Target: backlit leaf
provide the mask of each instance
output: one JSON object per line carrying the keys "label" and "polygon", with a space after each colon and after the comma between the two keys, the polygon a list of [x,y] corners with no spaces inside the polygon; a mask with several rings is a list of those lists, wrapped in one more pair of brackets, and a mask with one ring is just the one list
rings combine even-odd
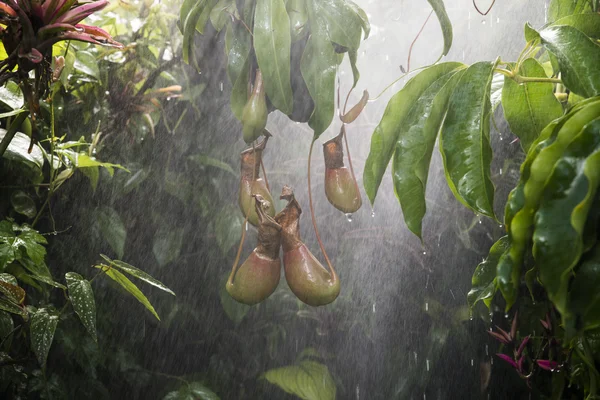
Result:
{"label": "backlit leaf", "polygon": [[101,255],[102,258],[110,264],[110,265],[123,271],[130,275],[135,277],[141,280],[170,294],[175,295],[175,293],[160,281],[154,278],[145,272],[131,265],[119,260],[112,260],[105,255]]}
{"label": "backlit leaf", "polygon": [[31,313],[30,331],[31,339],[31,346],[40,366],[45,369],[47,357],[53,341],[55,332],[59,318],[55,310],[47,308],[40,308]]}
{"label": "backlit leaf", "polygon": [[96,308],[93,290],[89,281],[85,279],[79,274],[72,272],[68,272],[65,276],[70,300],[74,310],[84,326],[90,334],[95,342],[97,342],[96,323]]}
{"label": "backlit leaf", "polygon": [[326,365],[313,361],[305,360],[295,365],[270,370],[264,373],[264,377],[267,381],[278,386],[286,392],[295,395],[304,400],[335,400],[336,396],[336,385]]}
{"label": "backlit leaf", "polygon": [[12,193],[11,198],[11,203],[15,211],[20,214],[24,215],[32,220],[36,216],[37,212],[35,201],[26,193],[20,190],[19,190]]}
{"label": "backlit leaf", "polygon": [[[42,168],[44,161],[43,154],[37,145],[34,145],[31,153],[28,152],[31,140],[28,136],[21,132],[17,132],[3,155],[3,157],[7,159],[21,162],[33,167]],[[0,128],[0,142],[8,132],[4,129]]]}
{"label": "backlit leaf", "polygon": [[101,207],[95,211],[96,223],[105,240],[119,258],[123,257],[127,233],[126,228],[120,216],[113,208],[107,207]]}
{"label": "backlit leaf", "polygon": [[467,296],[468,303],[471,308],[478,302],[483,300],[489,309],[493,297],[496,291],[496,286],[495,284],[497,264],[501,256],[507,249],[509,245],[508,236],[504,236],[497,241],[491,248],[487,258],[477,266],[472,278],[472,288]]}
{"label": "backlit leaf", "polygon": [[443,0],[428,0],[434,11],[439,21],[443,35],[444,43],[444,48],[442,54],[447,55],[451,47],[453,39],[453,34],[452,25],[445,8]]}

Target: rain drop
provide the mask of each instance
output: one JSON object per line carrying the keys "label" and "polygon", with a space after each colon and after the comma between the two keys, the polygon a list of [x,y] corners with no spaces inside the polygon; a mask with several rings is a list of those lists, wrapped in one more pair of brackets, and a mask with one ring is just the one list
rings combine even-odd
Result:
{"label": "rain drop", "polygon": [[246,220],[245,226],[245,230],[248,231],[248,223]]}
{"label": "rain drop", "polygon": [[345,215],[346,217],[348,222],[352,222],[353,220],[353,215],[350,213],[346,213]]}
{"label": "rain drop", "polygon": [[376,303],[373,303],[372,309],[373,311],[371,312],[376,313]]}
{"label": "rain drop", "polygon": [[374,209],[372,209],[371,216],[373,218],[375,218],[375,213]]}
{"label": "rain drop", "polygon": [[426,370],[429,371],[430,371],[430,363],[429,359],[426,359]]}
{"label": "rain drop", "polygon": [[426,312],[429,311],[428,301],[427,303],[426,301],[425,306],[425,310]]}
{"label": "rain drop", "polygon": [[219,85],[221,93],[222,91],[223,93],[224,88],[222,80]]}
{"label": "rain drop", "polygon": [[487,23],[485,22],[487,21],[483,20],[480,22],[484,25]]}
{"label": "rain drop", "polygon": [[474,359],[471,359],[471,365],[473,368],[474,364]]}

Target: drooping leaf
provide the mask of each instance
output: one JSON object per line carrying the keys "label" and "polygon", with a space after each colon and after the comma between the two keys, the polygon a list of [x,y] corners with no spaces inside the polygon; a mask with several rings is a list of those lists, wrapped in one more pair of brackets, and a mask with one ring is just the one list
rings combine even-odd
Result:
{"label": "drooping leaf", "polygon": [[162,267],[177,259],[179,256],[183,242],[183,236],[184,232],[182,228],[169,229],[159,228],[155,234],[153,242],[153,253],[160,267]]}
{"label": "drooping leaf", "polygon": [[200,34],[204,34],[204,30],[210,18],[212,11],[218,0],[206,0],[205,5],[202,11],[199,16],[198,20],[195,27],[196,31],[200,33]]}
{"label": "drooping leaf", "polygon": [[453,39],[453,31],[451,22],[447,14],[444,4],[443,0],[428,0],[436,15],[439,21],[443,35],[444,41],[444,47],[442,55],[447,55],[451,47]]}
{"label": "drooping leaf", "polygon": [[365,40],[369,37],[371,29],[370,23],[368,19],[368,17],[364,10],[361,8],[355,3],[353,1],[347,0],[347,4],[351,7],[360,19],[362,28],[364,32],[364,38]]}
{"label": "drooping leaf", "polygon": [[585,13],[583,14],[575,14],[564,17],[559,19],[552,23],[552,25],[568,25],[573,27],[577,29],[589,37],[596,39],[600,38],[600,13]]}
{"label": "drooping leaf", "polygon": [[477,266],[472,278],[472,288],[467,296],[469,306],[473,308],[477,302],[483,301],[489,309],[493,297],[496,291],[496,284],[495,286],[497,264],[502,254],[508,249],[509,243],[508,236],[504,236],[497,241],[491,248],[487,258]]}
{"label": "drooping leaf", "polygon": [[314,132],[314,137],[317,138],[325,131],[332,121],[334,113],[335,87],[335,82],[336,70],[338,63],[337,56],[332,45],[323,31],[319,29],[312,32],[310,37],[306,45],[301,61],[301,73],[306,85],[315,105],[314,110],[308,123]]}
{"label": "drooping leaf", "polygon": [[9,81],[4,85],[0,87],[0,103],[8,109],[11,110],[17,110],[21,108],[24,103],[24,98],[21,90],[17,84],[13,81]]}
{"label": "drooping leaf", "polygon": [[228,275],[224,275],[220,282],[219,290],[219,294],[220,302],[224,312],[227,316],[235,325],[239,325],[246,315],[247,315],[251,308],[252,307],[238,302],[233,299],[229,294],[226,289],[226,284]]}
{"label": "drooping leaf", "polygon": [[546,184],[540,206],[535,218],[535,228],[533,236],[533,254],[539,269],[539,275],[550,299],[561,314],[567,313],[567,292],[572,271],[581,256],[583,247],[583,239],[582,235],[586,219],[600,182],[600,118],[587,125],[574,139],[556,163]]}
{"label": "drooping leaf", "polygon": [[0,293],[4,295],[7,299],[17,305],[21,304],[24,302],[26,294],[25,290],[18,286],[18,285],[11,282],[6,282],[0,278]]}
{"label": "drooping leaf", "polygon": [[98,265],[94,267],[102,270],[109,277],[121,286],[125,290],[133,296],[145,307],[159,320],[160,319],[154,308],[150,302],[147,298],[134,283],[129,280],[126,276],[114,268],[102,265]]}
{"label": "drooping leaf", "polygon": [[218,213],[214,221],[214,226],[217,243],[223,254],[228,254],[232,248],[239,240],[239,233],[242,227],[242,221],[239,216],[239,212],[231,207],[226,207]]}
{"label": "drooping leaf", "polygon": [[[66,289],[65,286],[53,280],[50,271],[47,266],[44,262],[36,263],[30,259],[24,258],[26,259],[19,259],[19,264],[25,268],[30,274],[29,277],[33,279],[47,284],[60,289]],[[23,279],[19,277],[19,279]]]}
{"label": "drooping leaf", "polygon": [[551,26],[539,32],[542,42],[546,49],[556,56],[560,69],[562,79],[566,87],[575,93],[585,97],[592,97],[600,93],[600,69],[596,67],[600,64],[600,46],[579,30],[571,26],[561,25],[563,26]]}
{"label": "drooping leaf", "polygon": [[180,28],[183,34],[182,57],[184,62],[188,65],[193,53],[192,45],[193,46],[196,29],[200,16],[206,5],[206,0],[185,0],[180,11]]}
{"label": "drooping leaf", "polygon": [[412,108],[400,126],[392,164],[392,174],[395,192],[403,211],[403,216],[408,228],[421,239],[422,220],[426,212],[425,194],[430,163],[433,151],[439,130],[445,115],[449,98],[462,73],[455,70],[440,77],[423,92],[411,100],[413,103]]}
{"label": "drooping leaf", "polygon": [[[512,132],[519,137],[523,150],[527,152],[544,127],[553,120],[560,117],[563,112],[562,106],[554,95],[552,83],[530,82],[519,84],[509,77],[505,77],[502,97],[503,111]],[[518,72],[521,76],[530,77],[547,77],[542,66],[532,57],[523,62]]]}
{"label": "drooping leaf", "polygon": [[600,284],[600,246],[596,246],[592,253],[578,268],[569,290],[568,311],[565,316],[565,325],[574,331],[591,330],[600,327],[600,292],[598,288]]}
{"label": "drooping leaf", "polygon": [[[42,153],[38,146],[34,145],[30,154],[28,150],[31,140],[28,136],[21,132],[17,132],[3,155],[3,157],[7,159],[21,162],[31,167],[42,168],[44,164],[44,158]],[[0,128],[0,142],[8,132],[4,129]]]}
{"label": "drooping leaf", "polygon": [[20,214],[24,215],[32,220],[36,216],[37,212],[37,208],[34,200],[26,193],[23,191],[19,190],[12,193],[11,198],[11,203],[15,211]]}
{"label": "drooping leaf", "polygon": [[13,319],[9,313],[0,310],[0,337],[4,342],[3,346],[0,349],[1,350],[5,351],[10,348],[12,342],[12,338],[11,333],[13,333],[14,325]]}
{"label": "drooping leaf", "polygon": [[74,272],[68,272],[65,276],[70,300],[74,310],[80,320],[95,342],[97,342],[96,323],[96,308],[93,290],[89,281],[85,279],[80,275]]}
{"label": "drooping leaf", "polygon": [[106,261],[113,267],[120,269],[126,273],[139,279],[170,294],[175,295],[175,293],[160,281],[154,278],[145,272],[131,265],[119,260],[112,260],[106,256],[101,254],[101,257]]}
{"label": "drooping leaf", "polygon": [[30,330],[31,342],[31,346],[40,366],[45,369],[47,357],[53,341],[55,332],[59,318],[55,310],[47,308],[40,308],[31,313]]}
{"label": "drooping leaf", "polygon": [[267,96],[273,105],[285,114],[290,114],[293,109],[293,101],[290,77],[291,39],[289,18],[283,0],[257,0],[254,25],[254,47],[258,64],[264,78],[264,84]]}
{"label": "drooping leaf", "polygon": [[[316,22],[319,30],[325,32],[330,41],[350,50],[356,51],[359,47],[360,43],[362,30],[364,26],[364,22],[355,8],[349,3],[343,0],[323,0],[315,1],[311,0],[314,12],[311,16],[311,20]],[[311,29],[315,29],[311,25]]]}
{"label": "drooping leaf", "polygon": [[462,63],[443,63],[435,65],[424,70],[407,82],[403,89],[394,95],[389,102],[382,118],[372,135],[370,151],[365,166],[363,178],[365,189],[372,205],[373,204],[381,181],[394,152],[400,130],[407,116],[415,104],[413,99],[417,98],[441,77],[460,67]]}
{"label": "drooping leaf", "polygon": [[250,33],[246,30],[241,21],[237,21],[228,25],[225,38],[225,47],[228,58],[228,64],[227,71],[232,87],[230,102],[232,110],[237,119],[241,120],[244,107],[248,98],[248,84],[250,68],[249,55],[251,44],[251,38]]}
{"label": "drooping leaf", "polygon": [[182,385],[180,389],[176,391],[170,392],[162,398],[164,400],[219,400],[219,397],[211,390],[206,386],[200,382],[193,382]]}
{"label": "drooping leaf", "polygon": [[440,141],[440,148],[443,158],[447,181],[456,198],[469,208],[483,215],[494,217],[493,205],[494,193],[494,188],[490,178],[490,169],[492,158],[489,133],[491,108],[490,93],[494,64],[489,62],[478,62],[466,69],[454,90],[449,102],[447,115],[441,130]]}
{"label": "drooping leaf", "polygon": [[264,373],[264,377],[267,381],[278,386],[286,392],[295,395],[304,400],[335,400],[336,396],[336,385],[326,365],[313,361],[305,360],[295,365],[270,370]]}
{"label": "drooping leaf", "polygon": [[13,302],[5,298],[1,297],[0,298],[0,310],[2,310],[10,313],[19,315],[24,316],[27,314],[24,310],[24,309],[20,307]]}
{"label": "drooping leaf", "polygon": [[102,235],[111,248],[119,258],[123,257],[127,233],[126,228],[119,214],[112,207],[101,207],[95,211],[96,223]]}
{"label": "drooping leaf", "polygon": [[548,21],[552,23],[553,22],[563,17],[574,14],[579,14],[585,12],[589,10],[589,0],[551,0],[550,4],[548,8]]}
{"label": "drooping leaf", "polygon": [[237,176],[232,167],[227,163],[215,158],[201,154],[197,154],[199,155],[194,155],[187,157],[192,161],[197,164],[203,166],[207,166],[214,167],[227,172],[234,176]]}
{"label": "drooping leaf", "polygon": [[227,22],[231,17],[237,15],[237,9],[235,0],[219,0],[216,4],[212,9],[210,15],[210,19],[212,24],[217,31],[221,31]]}
{"label": "drooping leaf", "polygon": [[76,57],[74,63],[75,70],[100,80],[100,72],[99,68],[98,63],[94,55],[86,51],[76,51]]}

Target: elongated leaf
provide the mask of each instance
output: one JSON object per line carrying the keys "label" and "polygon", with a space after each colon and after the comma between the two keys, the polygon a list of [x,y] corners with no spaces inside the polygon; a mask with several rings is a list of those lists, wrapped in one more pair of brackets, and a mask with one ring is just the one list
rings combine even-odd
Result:
{"label": "elongated leaf", "polygon": [[[4,158],[21,162],[32,167],[42,168],[44,164],[44,158],[42,153],[38,146],[34,145],[30,154],[28,150],[31,140],[28,136],[21,132],[17,132],[3,155]],[[0,142],[8,132],[4,129],[0,128]]]}
{"label": "elongated leaf", "polygon": [[4,85],[0,87],[0,104],[11,110],[18,110],[23,106],[24,102],[24,98],[21,90],[17,84],[13,81],[9,81]]}
{"label": "elongated leaf", "polygon": [[119,258],[123,257],[127,233],[126,228],[119,215],[113,208],[107,207],[102,207],[95,212],[97,226],[105,239],[115,253]]}
{"label": "elongated leaf", "polygon": [[304,400],[335,400],[336,396],[336,386],[326,365],[313,361],[305,360],[296,365],[273,369],[265,372],[264,377],[267,381],[278,386],[286,392],[295,395]]}
{"label": "elongated leaf", "polygon": [[147,298],[134,283],[129,280],[126,276],[114,268],[102,265],[95,266],[95,267],[103,270],[105,274],[117,283],[124,289],[132,295],[145,307],[159,320],[160,319],[154,308],[150,302]]}
{"label": "elongated leaf", "polygon": [[352,1],[348,0],[346,1],[349,6],[350,6],[360,19],[362,28],[364,32],[364,38],[365,40],[369,37],[371,29],[370,23],[368,19],[368,17],[364,10],[361,8],[355,3]]}
{"label": "elongated leaf", "polygon": [[3,310],[13,314],[24,316],[27,314],[24,310],[24,309],[20,307],[13,302],[5,298],[0,297],[0,310]]}
{"label": "elongated leaf", "polygon": [[187,158],[199,165],[204,166],[208,166],[217,168],[227,172],[234,176],[237,176],[232,167],[227,163],[215,158],[201,154],[196,155],[192,155]]}
{"label": "elongated leaf", "polygon": [[265,89],[271,103],[285,114],[291,114],[293,106],[292,90],[290,80],[291,39],[289,18],[283,0],[257,0],[254,25],[254,47],[258,64],[264,78]]}
{"label": "elongated leaf", "polygon": [[493,63],[485,62],[479,62],[471,66],[465,71],[451,96],[446,117],[441,131],[440,148],[443,157],[445,170],[448,183],[456,197],[464,204],[476,212],[487,216],[494,217],[493,205],[494,189],[490,177],[490,169],[492,158],[489,134],[491,105],[490,100],[490,92],[493,69]]}
{"label": "elongated leaf", "polygon": [[564,17],[559,19],[555,21],[552,25],[568,25],[573,27],[577,29],[589,37],[596,39],[600,39],[600,13],[586,13],[584,14],[575,14]]}
{"label": "elongated leaf", "polygon": [[219,0],[216,4],[212,9],[210,15],[210,19],[212,24],[217,31],[221,31],[225,25],[232,15],[237,15],[237,9],[236,5],[235,0]]}
{"label": "elongated leaf", "polygon": [[85,279],[79,274],[72,272],[68,272],[65,276],[70,299],[74,310],[80,320],[95,342],[97,342],[96,323],[96,308],[93,290],[89,281]]}
{"label": "elongated leaf", "polygon": [[200,14],[196,23],[195,29],[202,35],[206,26],[210,18],[212,11],[218,0],[205,0],[203,8]]}
{"label": "elongated leaf", "polygon": [[548,8],[548,19],[550,23],[558,19],[569,15],[582,13],[589,10],[589,0],[551,0],[550,4]]}
{"label": "elongated leaf", "polygon": [[47,357],[53,341],[54,335],[58,322],[58,316],[55,311],[47,308],[41,308],[32,313],[31,312],[30,332],[32,349],[41,367],[45,368]]}
{"label": "elongated leaf", "polygon": [[313,22],[316,18],[316,23],[319,29],[325,32],[330,41],[350,50],[356,51],[359,47],[361,38],[361,31],[364,26],[364,22],[358,13],[356,8],[352,7],[349,3],[343,0],[317,0],[319,1],[310,0],[314,6]]}
{"label": "elongated leaf", "polygon": [[567,292],[572,270],[580,258],[583,247],[583,239],[582,234],[589,210],[600,182],[600,118],[587,125],[568,147],[556,164],[544,190],[543,198],[535,218],[534,242],[533,253],[539,269],[539,276],[550,298],[558,310],[562,314],[567,312]]}
{"label": "elongated leaf", "polygon": [[25,299],[26,293],[24,289],[15,284],[8,282],[3,281],[5,280],[0,279],[0,292],[10,301],[18,305],[23,303]]}
{"label": "elongated leaf", "polygon": [[31,219],[35,217],[37,213],[37,210],[35,202],[28,194],[24,192],[19,190],[12,193],[11,198],[11,203],[13,207],[16,212],[25,216]]}
{"label": "elongated leaf", "polygon": [[175,293],[160,281],[154,278],[145,272],[131,265],[119,260],[112,260],[105,255],[101,255],[102,258],[107,261],[110,265],[123,271],[130,275],[135,277],[170,294],[175,295]]}
{"label": "elongated leaf", "polygon": [[321,30],[317,30],[311,34],[306,46],[301,61],[301,73],[304,80],[315,105],[314,110],[309,121],[309,126],[313,129],[315,138],[317,138],[325,131],[332,121],[334,113],[334,94],[336,70],[338,63],[337,56],[331,43]]}
{"label": "elongated leaf", "polygon": [[194,35],[196,30],[196,26],[199,20],[201,14],[205,6],[206,0],[185,0],[182,6],[180,16],[180,28],[182,29],[183,35],[182,56],[185,63],[189,64],[190,58],[193,54],[193,48],[192,50]]}
{"label": "elongated leaf", "polygon": [[441,77],[463,65],[459,63],[444,63],[435,65],[424,70],[407,82],[403,89],[394,95],[389,102],[382,118],[372,135],[370,151],[366,162],[363,176],[364,186],[371,203],[374,204],[378,189],[386,169],[394,152],[400,130],[404,123],[405,119],[415,105],[414,99],[417,98]]}
{"label": "elongated leaf", "polygon": [[504,236],[497,241],[491,248],[487,258],[477,266],[472,278],[472,288],[467,296],[468,304],[472,309],[478,301],[483,301],[489,309],[493,297],[496,291],[496,283],[495,285],[497,265],[501,255],[508,249],[509,243],[508,236]]}
{"label": "elongated leaf", "polygon": [[248,98],[248,83],[250,68],[249,55],[251,44],[251,36],[241,22],[229,24],[226,33],[225,46],[228,57],[228,65],[227,72],[232,85],[231,97],[230,102],[232,110],[237,119],[241,120],[244,107]]}
{"label": "elongated leaf", "polygon": [[[544,127],[553,120],[560,117],[563,112],[562,106],[554,95],[552,83],[529,82],[520,84],[505,76],[504,86],[502,94],[504,114],[513,133],[520,138],[520,143],[524,151],[528,151],[531,145],[537,138]],[[526,77],[547,77],[542,66],[534,58],[528,58],[521,66],[519,74]]]}
{"label": "elongated leaf", "polygon": [[540,31],[540,36],[542,40],[542,44],[552,53],[556,56],[560,68],[562,79],[566,87],[576,94],[586,97],[592,97],[600,93],[600,59],[600,46],[587,36],[576,28],[562,25],[564,26],[552,26]]}
{"label": "elongated leaf", "polygon": [[452,25],[445,8],[443,0],[428,0],[436,15],[439,21],[443,35],[444,40],[444,44],[443,55],[447,55],[451,47],[453,39],[453,34]]}
{"label": "elongated leaf", "polygon": [[412,99],[413,105],[400,127],[392,164],[392,173],[395,192],[403,211],[404,220],[411,231],[421,238],[421,232],[422,220],[426,212],[425,194],[430,163],[431,158],[439,130],[445,115],[449,98],[462,73],[455,70],[439,78],[417,97]]}
{"label": "elongated leaf", "polygon": [[0,350],[5,351],[11,347],[12,341],[12,336],[8,336],[15,332],[13,332],[14,327],[14,323],[12,317],[9,313],[0,310],[0,337],[4,342],[4,343]]}
{"label": "elongated leaf", "polygon": [[172,228],[168,229],[163,229],[159,228],[155,234],[153,244],[153,253],[160,267],[162,267],[177,259],[179,256],[183,242],[183,229]]}
{"label": "elongated leaf", "polygon": [[492,114],[496,110],[497,106],[501,103],[502,94],[505,80],[503,75],[498,73],[494,73],[492,80],[490,96]]}
{"label": "elongated leaf", "polygon": [[573,281],[570,288],[567,314],[565,324],[574,331],[591,330],[600,327],[600,292],[598,288],[600,284],[600,246],[596,246],[592,253],[581,265],[577,270]]}

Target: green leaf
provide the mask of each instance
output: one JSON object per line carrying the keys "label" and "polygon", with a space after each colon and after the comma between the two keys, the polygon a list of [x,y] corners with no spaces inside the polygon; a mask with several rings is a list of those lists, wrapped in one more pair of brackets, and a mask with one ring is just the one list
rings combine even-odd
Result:
{"label": "green leaf", "polygon": [[[10,143],[3,156],[4,158],[21,162],[32,167],[42,168],[44,161],[43,154],[37,145],[34,145],[31,153],[28,152],[31,140],[28,136],[20,132],[17,132]],[[0,128],[0,142],[8,132],[4,129]]]}
{"label": "green leaf", "polygon": [[395,192],[403,211],[403,216],[408,228],[421,239],[422,220],[426,212],[425,194],[429,169],[431,158],[439,130],[445,115],[449,98],[462,74],[456,70],[440,77],[423,92],[411,100],[412,108],[400,126],[392,164],[392,174]]}
{"label": "green leaf", "polygon": [[228,275],[229,274],[225,274],[222,278],[220,282],[219,289],[219,294],[220,302],[224,312],[228,317],[236,326],[240,324],[252,307],[238,302],[233,299],[226,290],[226,286]]}
{"label": "green leaf", "polygon": [[429,67],[410,79],[402,89],[392,97],[387,106],[380,122],[372,135],[370,151],[365,166],[363,178],[365,190],[373,205],[385,171],[394,152],[400,130],[401,130],[405,120],[415,105],[414,99],[418,98],[441,77],[462,66],[462,63],[443,63]]}
{"label": "green leaf", "polygon": [[552,26],[540,31],[542,42],[546,49],[556,56],[561,73],[562,80],[567,88],[573,92],[585,97],[592,97],[600,93],[600,59],[600,46],[587,36],[576,28],[569,26]]}
{"label": "green leaf", "polygon": [[[29,259],[20,259],[19,262],[26,270],[30,272],[29,277],[57,288],[66,289],[65,286],[53,280],[50,272],[47,266],[44,262],[40,263],[36,263]],[[23,280],[20,276],[19,280]]]}
{"label": "green leaf", "polygon": [[314,138],[318,138],[328,127],[331,123],[334,113],[334,96],[336,69],[338,65],[337,55],[333,47],[323,31],[319,29],[311,33],[302,56],[301,63],[301,73],[306,85],[315,105],[313,112],[308,123],[314,132]]}
{"label": "green leaf", "polygon": [[196,31],[196,27],[206,3],[206,0],[185,0],[180,11],[180,28],[183,34],[183,40],[182,51],[183,61],[188,65],[190,58],[193,54],[192,47],[194,43],[194,36]]}
{"label": "green leaf", "polygon": [[235,0],[219,0],[216,5],[212,9],[210,15],[210,19],[213,26],[219,33],[225,25],[232,15],[234,16],[238,15],[238,13]]}
{"label": "green leaf", "polygon": [[490,309],[491,301],[496,291],[496,283],[495,285],[497,265],[502,254],[508,249],[509,245],[508,236],[504,236],[497,241],[491,248],[487,258],[477,266],[472,278],[472,288],[467,296],[469,307],[473,308],[478,301],[483,301]]}
{"label": "green leaf", "polygon": [[326,34],[330,41],[355,52],[359,48],[361,37],[361,31],[364,27],[364,22],[359,14],[357,9],[344,0],[312,0],[313,13],[309,13],[311,21],[315,21],[313,31],[318,29]]}
{"label": "green leaf", "polygon": [[436,15],[439,21],[441,29],[443,34],[444,42],[444,47],[442,55],[447,55],[451,47],[453,39],[453,31],[451,22],[447,14],[444,4],[443,0],[428,0]]}
{"label": "green leaf", "polygon": [[123,258],[125,244],[127,233],[126,228],[119,215],[113,208],[107,207],[101,207],[95,211],[96,221],[97,226],[104,238],[118,257]]}
{"label": "green leaf", "polygon": [[346,2],[351,9],[355,12],[360,19],[360,21],[362,28],[364,32],[364,38],[365,40],[369,37],[371,28],[370,23],[368,19],[368,17],[364,10],[361,8],[355,3],[353,1],[347,0]]}
{"label": "green leaf", "polygon": [[537,42],[540,38],[539,32],[534,28],[531,26],[529,22],[528,21],[525,25],[524,30],[524,35],[527,42],[532,42],[536,41]]}
{"label": "green leaf", "polygon": [[24,102],[24,98],[22,92],[17,83],[12,81],[8,81],[4,86],[0,86],[0,104],[11,110],[18,110],[23,106]]}
{"label": "green leaf", "polygon": [[15,332],[13,332],[14,327],[14,323],[12,317],[9,313],[0,310],[0,337],[4,343],[3,347],[0,347],[0,351],[1,350],[7,351],[11,347],[12,341],[12,336],[8,336]]}
{"label": "green leaf", "polygon": [[228,254],[234,245],[238,243],[243,221],[242,220],[239,215],[239,211],[231,207],[224,207],[217,215],[214,222],[214,226],[217,243],[224,255]]}
{"label": "green leaf", "polygon": [[96,323],[96,308],[93,290],[89,281],[85,279],[79,274],[72,272],[68,272],[65,276],[69,295],[73,308],[84,326],[95,342],[97,342]]}
{"label": "green leaf", "polygon": [[539,275],[550,299],[561,314],[567,313],[567,292],[572,271],[581,256],[583,247],[583,231],[588,214],[600,182],[600,118],[585,126],[566,149],[561,158],[557,161],[545,187],[541,203],[535,218],[535,228],[533,236],[533,254],[539,269]]}
{"label": "green leaf", "polygon": [[0,281],[5,282],[11,284],[15,286],[18,286],[18,282],[16,278],[12,275],[7,273],[0,273]]}
{"label": "green leaf", "polygon": [[212,12],[213,8],[216,4],[218,0],[206,0],[205,5],[200,15],[196,24],[195,29],[202,35]]}
{"label": "green leaf", "polygon": [[290,80],[291,39],[289,18],[283,0],[257,0],[254,25],[254,47],[258,64],[264,78],[264,84],[267,95],[273,106],[286,114],[291,114],[293,106],[292,90]]}
{"label": "green leaf", "polygon": [[184,231],[180,228],[170,228],[168,229],[161,227],[155,232],[153,243],[153,253],[160,267],[163,267],[178,258],[180,253],[183,242],[183,237]]}
{"label": "green leaf", "polygon": [[551,0],[550,4],[548,8],[548,21],[551,22],[555,21],[565,16],[582,13],[588,11],[590,9],[588,0]]}
{"label": "green leaf", "polygon": [[491,108],[492,114],[496,110],[497,106],[501,103],[502,94],[504,85],[504,75],[499,73],[495,73],[492,79],[491,90],[490,94]]}
{"label": "green leaf", "polygon": [[219,397],[211,390],[203,384],[199,382],[193,382],[182,385],[180,389],[169,393],[163,397],[163,400],[219,400]]}
{"label": "green leaf", "polygon": [[106,256],[101,254],[101,257],[108,262],[111,266],[119,269],[125,272],[130,275],[135,277],[149,284],[175,296],[175,293],[160,281],[154,278],[145,272],[131,265],[119,260],[112,260]]}
{"label": "green leaf", "polygon": [[313,361],[305,360],[295,365],[270,370],[264,373],[264,378],[269,382],[278,386],[286,392],[295,395],[304,400],[335,400],[336,396],[336,385],[326,365]]}
{"label": "green leaf", "polygon": [[600,246],[596,246],[590,256],[586,258],[576,271],[575,277],[570,287],[568,303],[568,312],[565,319],[565,325],[572,328],[577,331],[586,330],[591,330],[600,327],[600,292],[598,288],[600,285]]}
{"label": "green leaf", "polygon": [[159,320],[160,319],[154,308],[147,298],[139,289],[136,285],[132,282],[123,274],[114,268],[102,265],[97,265],[96,268],[100,269],[105,272],[105,274],[117,283],[124,289],[132,295],[143,305]]}
{"label": "green leaf", "polygon": [[47,357],[53,341],[55,332],[59,318],[55,310],[47,308],[40,308],[31,313],[30,331],[31,339],[31,347],[41,367],[45,369]]}
{"label": "green leaf", "polygon": [[443,158],[447,181],[456,198],[469,208],[480,214],[495,218],[493,208],[494,188],[490,178],[490,169],[492,158],[492,151],[489,137],[491,108],[490,93],[494,64],[489,62],[479,62],[470,66],[463,74],[450,99],[448,110],[440,135],[440,148]]}
{"label": "green leaf", "polygon": [[3,281],[0,277],[0,292],[10,301],[17,305],[21,304],[24,302],[26,294],[25,290],[20,287],[15,283]]}
{"label": "green leaf", "polygon": [[13,207],[16,212],[25,216],[31,219],[35,217],[37,213],[37,210],[35,202],[28,194],[20,190],[19,190],[12,193],[11,198],[11,203]]}
{"label": "green leaf", "polygon": [[95,167],[89,167],[85,168],[81,168],[80,171],[89,179],[93,192],[95,192],[96,191],[99,179],[99,168]]}
{"label": "green leaf", "polygon": [[27,314],[23,309],[14,303],[9,300],[5,298],[0,298],[0,310],[3,310],[13,314],[24,316]]}
{"label": "green leaf", "polygon": [[206,155],[199,154],[197,155],[192,155],[187,158],[192,161],[201,166],[207,166],[214,167],[220,169],[229,173],[235,177],[237,177],[237,175],[229,164],[220,160]]}
{"label": "green leaf", "polygon": [[571,26],[577,29],[589,37],[596,39],[600,39],[600,13],[586,13],[584,14],[576,14],[567,16],[559,19],[555,21],[552,25],[566,25]]}
{"label": "green leaf", "polygon": [[100,80],[100,72],[96,58],[90,53],[86,51],[76,51],[76,58],[74,62],[74,68],[80,72],[93,77]]}
{"label": "green leaf", "polygon": [[[563,113],[562,106],[554,95],[553,83],[529,82],[520,84],[509,77],[505,77],[502,99],[504,114],[512,132],[519,137],[522,148],[526,153],[537,138],[544,127],[553,120],[560,117]],[[547,78],[543,68],[535,59],[529,58],[523,62],[518,73],[522,76]]]}

